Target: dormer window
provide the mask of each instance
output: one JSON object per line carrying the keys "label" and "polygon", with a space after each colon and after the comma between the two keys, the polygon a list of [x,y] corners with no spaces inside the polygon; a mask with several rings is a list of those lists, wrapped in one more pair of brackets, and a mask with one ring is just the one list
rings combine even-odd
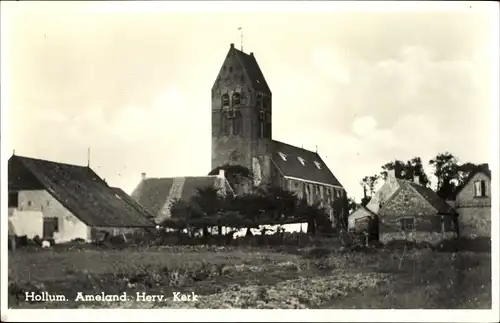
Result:
{"label": "dormer window", "polygon": [[222,97],[222,106],[224,107],[228,107],[229,105],[229,96],[226,92],[226,94],[223,94]]}
{"label": "dormer window", "polygon": [[286,161],[287,159],[287,155],[281,152],[278,152],[278,153],[283,160]]}
{"label": "dormer window", "polygon": [[314,163],[318,169],[321,169],[321,164],[319,162],[315,161],[314,162]]}
{"label": "dormer window", "polygon": [[233,99],[233,105],[239,105],[241,101],[241,97],[240,93],[234,93],[233,96],[232,101]]}
{"label": "dormer window", "polygon": [[297,157],[297,158],[302,165],[305,166],[305,160],[301,157]]}

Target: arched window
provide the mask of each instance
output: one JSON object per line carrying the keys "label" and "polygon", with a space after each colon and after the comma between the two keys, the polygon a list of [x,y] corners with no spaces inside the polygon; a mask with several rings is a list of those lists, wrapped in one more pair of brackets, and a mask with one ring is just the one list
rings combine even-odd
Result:
{"label": "arched window", "polygon": [[256,104],[258,108],[261,108],[262,106],[262,93],[257,93],[256,100]]}
{"label": "arched window", "polygon": [[226,92],[226,94],[223,94],[222,97],[222,106],[224,107],[228,107],[229,105],[229,96]]}
{"label": "arched window", "polygon": [[226,113],[222,113],[221,116],[221,134],[224,135],[228,135],[228,119]]}
{"label": "arched window", "polygon": [[238,135],[241,133],[242,129],[242,118],[241,113],[238,112],[235,117],[232,120],[233,135]]}
{"label": "arched window", "polygon": [[234,93],[232,98],[233,104],[234,105],[239,105],[241,101],[241,97],[240,93]]}
{"label": "arched window", "polygon": [[259,138],[264,138],[264,137],[266,133],[266,126],[265,113],[263,110],[259,110],[258,123],[258,133]]}

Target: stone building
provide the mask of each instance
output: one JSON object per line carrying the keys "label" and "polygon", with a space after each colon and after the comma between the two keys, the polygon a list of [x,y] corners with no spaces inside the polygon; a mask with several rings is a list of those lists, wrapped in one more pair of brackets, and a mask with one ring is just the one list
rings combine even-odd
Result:
{"label": "stone building", "polygon": [[444,238],[457,236],[459,234],[458,213],[431,189],[420,184],[417,176],[411,181],[398,178],[393,169],[388,174],[386,181],[371,199],[365,208],[359,208],[349,216],[350,229],[356,229],[356,222],[364,220],[377,219],[380,241],[385,242],[395,239],[406,239],[420,241],[436,242]]}
{"label": "stone building", "polygon": [[462,235],[474,235],[480,237],[491,237],[491,172],[488,164],[482,164],[473,172],[468,176],[463,185],[458,188],[452,198],[448,203],[456,209],[459,215],[459,223]]}
{"label": "stone building", "polygon": [[247,54],[231,45],[225,59],[213,85],[211,93],[212,127],[212,170],[224,165],[240,165],[249,169],[253,175],[253,183],[249,183],[241,189],[240,194],[251,190],[252,186],[265,185],[279,186],[297,193],[301,197],[305,198],[310,204],[317,203],[325,207],[329,207],[335,198],[346,198],[346,193],[344,188],[317,152],[311,151],[272,139],[272,93],[268,85],[253,53]]}

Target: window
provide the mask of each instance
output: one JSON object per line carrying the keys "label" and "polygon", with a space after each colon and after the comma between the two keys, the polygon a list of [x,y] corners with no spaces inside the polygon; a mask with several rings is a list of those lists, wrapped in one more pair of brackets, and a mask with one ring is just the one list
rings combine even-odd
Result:
{"label": "window", "polygon": [[261,93],[257,93],[256,100],[256,104],[259,109],[262,105],[262,95]]}
{"label": "window", "polygon": [[287,155],[281,152],[278,152],[278,153],[283,160],[286,161],[287,159]]}
{"label": "window", "polygon": [[223,135],[227,135],[228,133],[228,120],[225,113],[223,115],[222,113],[221,124],[221,134]]}
{"label": "window", "polygon": [[297,157],[297,158],[302,165],[305,166],[305,160],[301,157]]}
{"label": "window", "polygon": [[241,117],[238,113],[237,116],[235,113],[235,118],[232,119],[233,133],[235,135],[236,135],[240,134],[242,126],[242,122]]}
{"label": "window", "polygon": [[233,105],[239,105],[241,100],[240,93],[234,93],[233,96],[232,101],[233,99]]}
{"label": "window", "polygon": [[413,230],[414,228],[414,218],[403,218],[401,219],[400,220],[401,230],[406,231]]}
{"label": "window", "polygon": [[474,196],[477,197],[485,197],[486,195],[486,182],[483,180],[479,180],[481,181],[475,181],[474,184]]}
{"label": "window", "polygon": [[44,218],[44,225],[46,229],[47,227],[50,231],[55,232],[59,232],[58,222],[59,222],[57,217],[46,217],[48,218]]}
{"label": "window", "polygon": [[315,161],[314,162],[314,163],[318,169],[321,169],[321,164],[319,162]]}
{"label": "window", "polygon": [[32,201],[28,201],[27,204],[28,206],[32,206]]}
{"label": "window", "polygon": [[228,107],[229,105],[229,95],[227,94],[223,94],[222,97],[222,106],[224,107]]}
{"label": "window", "polygon": [[18,192],[9,192],[8,197],[8,207],[18,207],[19,201],[19,197]]}
{"label": "window", "polygon": [[233,70],[233,68],[231,65],[229,68],[229,69],[230,74]]}

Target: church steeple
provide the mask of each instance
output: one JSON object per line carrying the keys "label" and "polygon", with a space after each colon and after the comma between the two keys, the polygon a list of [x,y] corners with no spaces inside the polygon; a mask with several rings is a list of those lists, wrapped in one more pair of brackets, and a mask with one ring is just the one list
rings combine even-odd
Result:
{"label": "church steeple", "polygon": [[248,54],[238,49],[231,43],[225,59],[213,85],[212,92],[212,169],[225,164],[239,164],[252,169],[252,156],[256,155],[262,141],[270,141],[272,137],[272,125],[271,121],[272,109],[272,94],[253,53]]}

